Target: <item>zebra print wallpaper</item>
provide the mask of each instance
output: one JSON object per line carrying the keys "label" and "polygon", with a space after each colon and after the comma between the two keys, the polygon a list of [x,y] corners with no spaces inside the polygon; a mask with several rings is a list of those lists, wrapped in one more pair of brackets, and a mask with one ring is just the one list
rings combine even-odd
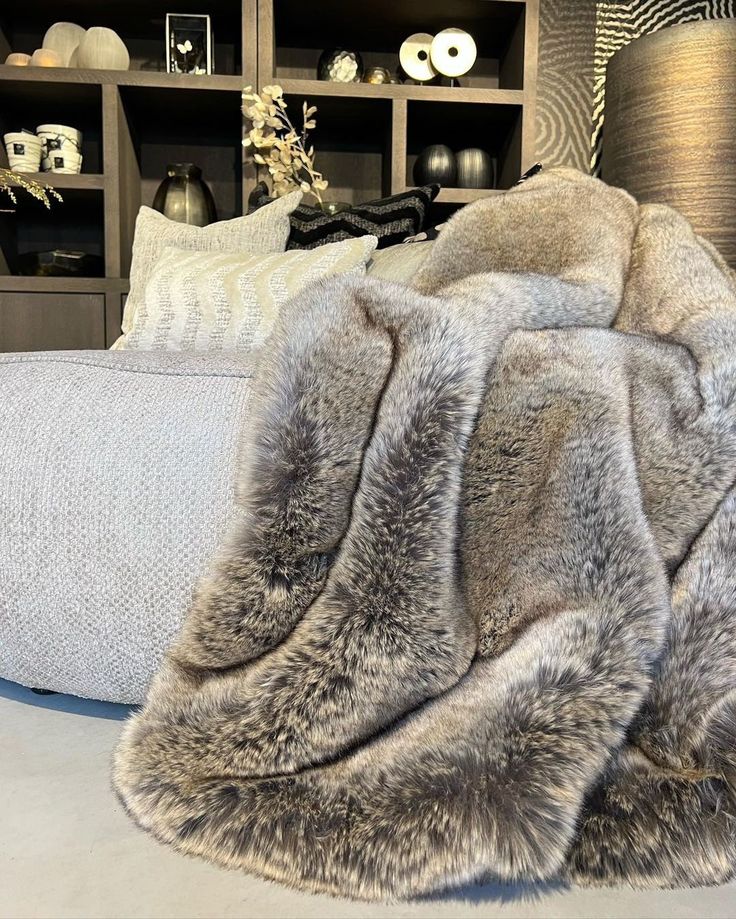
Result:
{"label": "zebra print wallpaper", "polygon": [[596,22],[596,3],[592,0],[540,0],[540,12],[536,130],[536,159],[545,165],[567,165],[587,170],[590,160],[590,143],[593,111]]}
{"label": "zebra print wallpaper", "polygon": [[605,77],[607,62],[613,53],[635,38],[674,24],[716,18],[736,18],[736,0],[541,0],[540,17],[538,94],[536,133],[537,137],[537,159],[546,165],[571,165],[597,173],[599,166],[602,134],[604,127]]}

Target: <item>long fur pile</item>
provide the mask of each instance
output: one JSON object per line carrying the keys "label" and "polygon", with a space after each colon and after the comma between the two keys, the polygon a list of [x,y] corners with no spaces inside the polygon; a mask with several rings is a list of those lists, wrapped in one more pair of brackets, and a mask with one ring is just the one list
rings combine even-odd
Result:
{"label": "long fur pile", "polygon": [[412,289],[366,280],[336,280],[313,288],[285,312],[264,356],[253,418],[245,437],[240,521],[198,594],[141,713],[130,719],[115,759],[114,785],[133,820],[177,849],[303,888],[364,898],[407,897],[471,880],[567,878],[581,884],[687,885],[717,883],[732,877],[736,854],[736,285],[727,267],[679,216],[571,171],[553,171],[462,211],[448,225]]}

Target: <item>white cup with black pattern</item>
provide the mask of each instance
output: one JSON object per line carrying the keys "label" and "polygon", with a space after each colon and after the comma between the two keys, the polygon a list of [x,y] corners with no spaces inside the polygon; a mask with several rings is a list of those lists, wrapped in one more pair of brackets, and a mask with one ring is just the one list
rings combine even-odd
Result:
{"label": "white cup with black pattern", "polygon": [[36,131],[42,143],[43,149],[42,155],[44,159],[60,155],[65,156],[73,154],[81,155],[82,133],[77,129],[67,125],[57,124],[42,124],[37,127]]}
{"label": "white cup with black pattern", "polygon": [[43,171],[48,172],[66,174],[80,174],[83,160],[81,155],[71,150],[64,151],[58,150],[51,150],[48,155],[42,159],[42,167]]}
{"label": "white cup with black pattern", "polygon": [[11,132],[4,135],[4,142],[10,169],[18,173],[35,173],[39,171],[42,155],[42,142],[36,135],[26,132]]}

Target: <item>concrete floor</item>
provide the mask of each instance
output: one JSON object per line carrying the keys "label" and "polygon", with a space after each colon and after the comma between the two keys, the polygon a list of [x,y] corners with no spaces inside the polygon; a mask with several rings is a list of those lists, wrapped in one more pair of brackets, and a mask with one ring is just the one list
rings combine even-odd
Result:
{"label": "concrete floor", "polygon": [[86,917],[90,919],[156,917],[270,919],[388,917],[546,917],[611,917],[676,919],[680,917],[736,917],[736,887],[704,890],[651,892],[544,889],[491,886],[468,888],[440,898],[395,905],[364,904],[300,894],[276,885],[187,858],[153,842],[129,823],[108,786],[109,758],[128,710],[124,707],[61,696],[38,697],[20,686],[0,680],[0,916],[4,919]]}

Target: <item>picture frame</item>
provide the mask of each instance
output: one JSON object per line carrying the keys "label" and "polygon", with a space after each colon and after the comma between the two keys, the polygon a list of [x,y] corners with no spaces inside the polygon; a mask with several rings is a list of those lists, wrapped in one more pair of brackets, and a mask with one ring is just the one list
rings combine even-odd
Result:
{"label": "picture frame", "polygon": [[166,56],[168,73],[201,75],[212,73],[214,68],[211,17],[207,14],[186,14],[166,13]]}

